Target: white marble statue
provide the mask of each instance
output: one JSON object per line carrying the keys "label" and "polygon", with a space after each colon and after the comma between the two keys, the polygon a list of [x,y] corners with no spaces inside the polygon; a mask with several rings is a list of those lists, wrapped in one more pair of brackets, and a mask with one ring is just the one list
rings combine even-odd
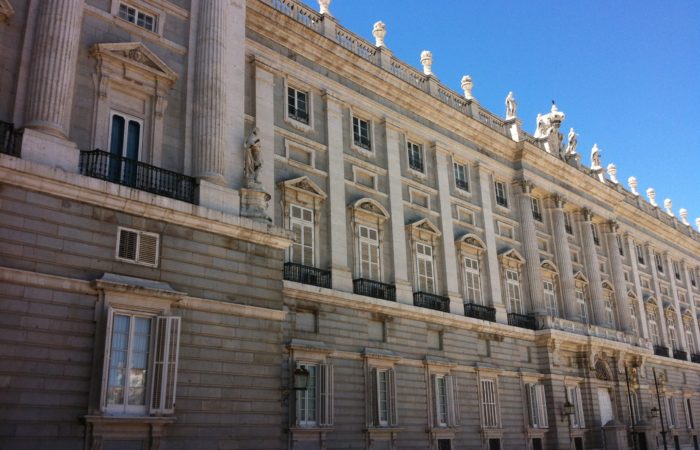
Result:
{"label": "white marble statue", "polygon": [[462,77],[461,82],[461,88],[463,89],[464,93],[465,99],[469,100],[473,100],[474,98],[472,94],[473,84],[472,77],[471,79],[470,75],[466,75]]}
{"label": "white marble statue", "polygon": [[260,140],[258,136],[258,129],[256,126],[252,131],[245,142],[244,174],[246,187],[251,188],[260,187],[259,176],[263,163],[261,152]]}
{"label": "white marble statue", "polygon": [[672,210],[672,200],[668,198],[664,200],[664,207],[666,211],[666,213],[670,216],[674,216],[674,214]]}
{"label": "white marble statue", "polygon": [[636,196],[640,195],[637,189],[638,185],[638,183],[636,177],[632,176],[631,175],[628,179],[628,185],[632,194]]}
{"label": "white marble statue", "polygon": [[536,121],[536,129],[534,133],[534,138],[542,138],[545,132],[545,124],[541,113],[538,113]]}
{"label": "white marble statue", "polygon": [[656,201],[656,193],[654,189],[650,187],[650,188],[647,189],[646,193],[650,204],[655,207],[659,207]]}
{"label": "white marble statue", "polygon": [[329,6],[331,2],[331,0],[318,0],[320,14],[325,14],[330,15]]}
{"label": "white marble statue", "polygon": [[598,144],[594,144],[591,151],[591,170],[601,170],[602,168],[601,151],[597,145]]}
{"label": "white marble statue", "polygon": [[427,50],[421,51],[420,61],[423,67],[424,74],[429,76],[433,75],[432,70],[432,65],[433,61],[431,52]]}
{"label": "white marble statue", "polygon": [[615,164],[611,163],[607,166],[607,172],[610,178],[611,182],[616,183],[614,184],[619,184],[619,182],[617,178],[617,169]]}
{"label": "white marble statue", "polygon": [[688,213],[687,209],[683,208],[682,207],[679,211],[679,216],[681,220],[681,221],[684,225],[688,226],[690,225],[688,221]]}
{"label": "white marble statue", "polygon": [[700,230],[700,218],[696,218],[695,221],[696,227],[699,232]]}
{"label": "white marble statue", "polygon": [[566,149],[566,153],[567,157],[576,156],[576,150],[578,142],[577,139],[577,135],[572,126],[568,134],[568,140]]}
{"label": "white marble statue", "polygon": [[375,47],[385,47],[385,41],[384,41],[386,34],[386,27],[383,21],[379,21],[374,24],[373,28],[372,33],[375,39]]}
{"label": "white marble statue", "polygon": [[510,91],[507,96],[505,100],[506,110],[506,120],[512,119],[516,118],[517,108],[517,103],[514,96],[512,91]]}

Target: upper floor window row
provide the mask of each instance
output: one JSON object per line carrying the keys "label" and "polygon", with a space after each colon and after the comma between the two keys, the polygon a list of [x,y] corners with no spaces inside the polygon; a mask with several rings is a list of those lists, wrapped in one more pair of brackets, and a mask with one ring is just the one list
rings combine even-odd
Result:
{"label": "upper floor window row", "polygon": [[352,119],[353,129],[353,141],[354,145],[362,149],[370,151],[372,150],[371,128],[371,124],[369,120],[362,119],[354,115]]}
{"label": "upper floor window row", "polygon": [[287,111],[288,117],[304,124],[309,125],[309,96],[308,92],[299,90],[292,87],[287,87]]}
{"label": "upper floor window row", "polygon": [[505,183],[501,181],[495,181],[494,186],[495,193],[495,197],[497,205],[508,208],[507,188]]}
{"label": "upper floor window row", "polygon": [[119,6],[119,11],[118,13],[119,17],[125,20],[149,31],[153,32],[157,32],[157,17],[140,9],[133,6],[122,3]]}
{"label": "upper floor window row", "polygon": [[408,162],[409,168],[418,172],[423,173],[425,172],[425,163],[424,158],[423,147],[420,145],[410,141],[407,141],[407,150]]}

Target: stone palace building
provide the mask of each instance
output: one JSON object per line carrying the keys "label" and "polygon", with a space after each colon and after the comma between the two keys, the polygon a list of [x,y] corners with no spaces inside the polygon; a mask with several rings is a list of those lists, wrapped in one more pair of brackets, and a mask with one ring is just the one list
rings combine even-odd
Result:
{"label": "stone palace building", "polygon": [[415,56],[421,71],[393,57],[383,22],[375,24],[372,43],[343,28],[323,0],[319,12],[293,0],[0,0],[0,446],[3,450],[358,449],[504,450],[664,448],[698,450],[700,429],[700,235],[688,222],[685,209],[674,214],[670,201],[657,206],[653,189],[640,196],[635,178],[623,187],[613,165],[603,167],[597,147],[581,161],[575,132],[560,130],[566,116],[554,105],[539,116],[535,134],[523,131],[514,94],[507,95],[504,119],[482,107],[472,95],[473,80],[465,75],[458,93],[432,75],[430,51]]}

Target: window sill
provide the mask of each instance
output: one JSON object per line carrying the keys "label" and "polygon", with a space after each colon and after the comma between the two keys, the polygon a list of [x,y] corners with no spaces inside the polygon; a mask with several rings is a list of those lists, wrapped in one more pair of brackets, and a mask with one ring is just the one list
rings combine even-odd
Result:
{"label": "window sill", "polygon": [[176,416],[148,416],[96,415],[87,415],[82,417],[82,419],[85,423],[96,424],[103,424],[107,425],[112,424],[118,425],[145,424],[158,426],[159,425],[163,426],[172,423],[176,422],[177,418]]}
{"label": "window sill", "polygon": [[289,117],[286,114],[283,121],[293,128],[306,134],[311,134],[314,130],[311,122],[308,124],[301,122]]}
{"label": "window sill", "polygon": [[407,169],[409,174],[410,174],[415,177],[420,179],[423,180],[427,178],[427,176],[425,173],[413,168],[409,167]]}
{"label": "window sill", "polygon": [[352,150],[367,158],[374,159],[375,157],[375,153],[370,149],[366,149],[357,145],[353,143],[351,146]]}

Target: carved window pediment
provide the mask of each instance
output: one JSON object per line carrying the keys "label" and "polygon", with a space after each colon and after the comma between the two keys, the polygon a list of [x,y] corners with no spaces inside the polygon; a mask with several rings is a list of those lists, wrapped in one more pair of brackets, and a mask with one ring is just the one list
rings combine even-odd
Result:
{"label": "carved window pediment", "polygon": [[559,273],[558,267],[550,260],[546,259],[540,263],[541,270],[542,269],[553,274],[554,274],[558,275]]}
{"label": "carved window pediment", "polygon": [[429,219],[425,218],[410,224],[406,226],[406,229],[409,234],[417,237],[422,240],[433,240],[438,238],[442,235],[440,231]]}
{"label": "carved window pediment", "polygon": [[604,290],[613,291],[614,293],[614,289],[611,283],[606,280],[602,282],[602,287]]}
{"label": "carved window pediment", "polygon": [[693,320],[693,316],[691,311],[690,308],[684,308],[683,312],[682,313],[682,319],[685,324],[689,326],[691,325]]}
{"label": "carved window pediment", "polygon": [[664,313],[667,318],[671,318],[671,319],[675,318],[676,312],[675,307],[669,302],[663,302]]}
{"label": "carved window pediment", "polygon": [[512,267],[519,267],[525,264],[526,260],[516,249],[511,248],[504,251],[499,254],[498,257],[499,260],[503,266]]}
{"label": "carved window pediment", "polygon": [[327,194],[315,183],[307,176],[303,176],[298,178],[292,179],[279,183],[278,186],[286,197],[296,197],[297,200],[305,200],[310,203],[314,204],[318,204],[327,198]]}
{"label": "carved window pediment", "polygon": [[580,271],[578,271],[574,274],[574,278],[575,282],[577,282],[581,284],[585,284],[587,285],[589,281],[588,280],[586,276]]}
{"label": "carved window pediment", "polygon": [[91,49],[91,55],[98,60],[100,73],[107,76],[127,78],[154,88],[162,95],[163,91],[169,89],[178,78],[177,73],[168,66],[141,42],[128,42],[126,43],[109,43],[95,44]]}
{"label": "carved window pediment", "polygon": [[14,9],[8,0],[0,0],[0,22],[8,22],[10,18],[14,17],[15,11]]}
{"label": "carved window pediment", "polygon": [[486,251],[486,245],[483,240],[476,235],[471,233],[467,233],[460,238],[455,242],[456,246],[464,253],[475,253],[478,255]]}

